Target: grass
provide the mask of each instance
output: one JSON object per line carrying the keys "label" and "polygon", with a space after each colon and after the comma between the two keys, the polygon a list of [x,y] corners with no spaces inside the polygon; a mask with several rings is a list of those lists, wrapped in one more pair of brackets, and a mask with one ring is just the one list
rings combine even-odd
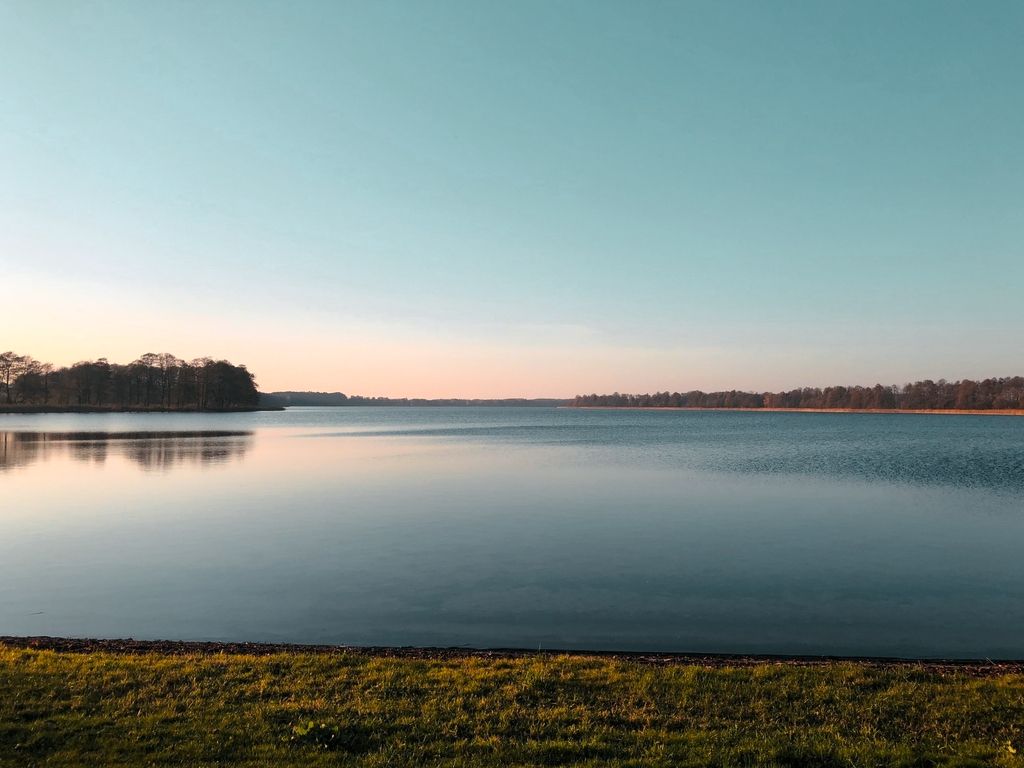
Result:
{"label": "grass", "polygon": [[435,659],[388,658],[357,653],[169,654],[75,653],[0,646],[0,766],[386,766],[990,766],[1024,766],[1024,675],[978,676],[917,666],[890,667],[849,663],[803,666],[783,663],[719,668],[679,664],[661,666],[599,657],[557,656]]}

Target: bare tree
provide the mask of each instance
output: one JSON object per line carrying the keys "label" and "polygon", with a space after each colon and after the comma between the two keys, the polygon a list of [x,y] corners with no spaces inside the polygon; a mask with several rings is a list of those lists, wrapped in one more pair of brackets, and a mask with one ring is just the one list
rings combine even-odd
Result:
{"label": "bare tree", "polygon": [[4,388],[6,404],[11,404],[13,401],[13,394],[12,385],[14,381],[20,373],[25,357],[12,351],[8,351],[0,354],[0,383]]}

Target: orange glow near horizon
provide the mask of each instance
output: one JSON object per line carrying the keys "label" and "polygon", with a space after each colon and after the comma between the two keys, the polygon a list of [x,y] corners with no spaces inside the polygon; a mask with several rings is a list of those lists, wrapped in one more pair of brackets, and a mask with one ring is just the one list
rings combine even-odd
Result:
{"label": "orange glow near horizon", "polygon": [[424,339],[416,343],[380,340],[290,338],[285,335],[272,339],[231,338],[230,343],[204,343],[190,338],[187,344],[162,343],[145,345],[121,338],[83,344],[62,337],[56,344],[40,338],[37,343],[19,344],[14,351],[30,354],[38,359],[60,365],[103,356],[118,364],[131,361],[147,351],[169,351],[185,359],[207,355],[244,364],[255,374],[260,391],[300,390],[334,391],[371,396],[443,398],[566,397],[585,392],[651,388],[653,381],[679,381],[682,362],[678,356],[667,357],[663,351],[596,347],[573,348],[556,344],[531,346]]}
{"label": "orange glow near horizon", "polygon": [[832,339],[777,339],[769,328],[701,344],[675,339],[673,334],[627,337],[579,326],[529,324],[458,328],[436,322],[365,322],[356,318],[319,315],[289,307],[225,309],[220,303],[197,298],[184,303],[158,295],[130,294],[101,285],[51,284],[41,293],[37,283],[7,276],[6,322],[0,346],[60,366],[101,357],[127,364],[146,352],[171,352],[185,359],[207,356],[246,365],[255,375],[260,391],[340,391],[350,395],[437,398],[571,397],[575,394],[735,389],[763,391],[838,384],[889,384],[928,378],[978,377],[1013,374],[993,369],[982,348],[974,359],[959,353],[955,366],[941,366],[941,351],[921,344],[912,327],[906,331],[917,343],[899,339],[900,330],[870,345],[837,348]]}

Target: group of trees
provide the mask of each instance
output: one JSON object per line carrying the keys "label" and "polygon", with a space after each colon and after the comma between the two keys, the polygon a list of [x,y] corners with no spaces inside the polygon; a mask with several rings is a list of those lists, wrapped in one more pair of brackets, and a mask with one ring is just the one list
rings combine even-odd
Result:
{"label": "group of trees", "polygon": [[1024,409],[1024,377],[1005,377],[975,381],[967,379],[955,382],[926,380],[903,385],[865,387],[861,386],[793,389],[789,391],[760,393],[735,391],[705,393],[701,391],[644,394],[578,395],[569,404],[578,407],[655,407],[845,409],[967,410]]}
{"label": "group of trees", "polygon": [[260,399],[253,376],[244,366],[207,358],[185,361],[169,353],[147,353],[127,365],[111,363],[104,358],[61,368],[9,351],[0,354],[0,406],[83,408],[143,410],[225,410],[256,407]]}

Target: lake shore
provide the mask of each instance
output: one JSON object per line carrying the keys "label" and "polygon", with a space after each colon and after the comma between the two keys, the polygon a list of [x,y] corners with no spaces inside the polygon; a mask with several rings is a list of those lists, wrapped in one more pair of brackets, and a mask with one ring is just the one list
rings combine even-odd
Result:
{"label": "lake shore", "polygon": [[1016,666],[884,660],[859,661],[608,655],[438,649],[370,649],[236,644],[142,643],[135,641],[60,641],[50,638],[0,638],[0,765],[309,765],[592,766],[685,766],[994,765],[1021,768],[1024,673]]}
{"label": "lake shore", "polygon": [[765,412],[778,413],[840,413],[910,415],[976,415],[999,416],[1024,416],[1024,409],[965,410],[949,409],[909,409],[797,408],[757,408],[723,407],[719,408],[676,406],[567,406],[558,407],[576,410],[658,411],[743,412],[761,413]]}
{"label": "lake shore", "polygon": [[955,672],[978,676],[1024,674],[1024,660],[960,659],[759,654],[668,653],[660,652],[502,648],[486,649],[453,647],[315,645],[280,643],[76,638],[42,636],[36,637],[0,636],[0,647],[55,651],[63,653],[95,653],[187,655],[240,655],[309,654],[320,655],[355,654],[366,657],[434,661],[519,659],[562,657],[587,658],[659,666],[677,665],[716,668],[752,667],[778,665],[817,667],[842,663],[880,669],[912,668],[946,673]]}

